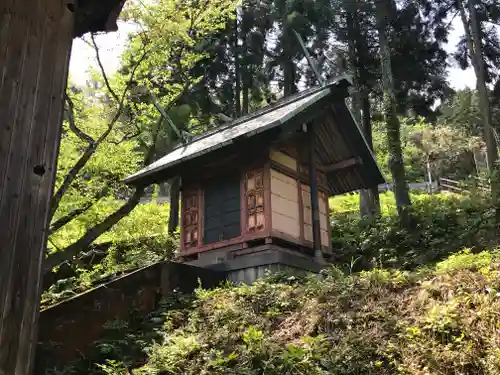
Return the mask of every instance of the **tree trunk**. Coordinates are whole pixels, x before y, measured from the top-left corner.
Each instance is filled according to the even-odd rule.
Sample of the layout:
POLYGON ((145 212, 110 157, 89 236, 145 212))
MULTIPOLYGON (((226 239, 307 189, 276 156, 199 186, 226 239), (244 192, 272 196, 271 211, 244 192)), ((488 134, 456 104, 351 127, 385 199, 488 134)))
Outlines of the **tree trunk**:
POLYGON ((286 97, 291 95, 297 92, 297 88, 295 82, 295 71, 296 67, 293 61, 293 58, 291 50, 291 44, 295 42, 295 37, 292 32, 286 24, 286 20, 284 21, 283 42, 283 54, 281 66, 283 71, 284 97, 286 97))
MULTIPOLYGON (((347 13, 347 23, 349 55, 350 64, 354 79, 354 89, 355 93, 352 95, 353 105, 353 112, 357 123, 361 128, 367 141, 369 147, 373 151, 371 122, 370 115, 370 105, 367 87, 367 82, 365 65, 365 50, 366 46, 361 33, 357 9, 350 9, 347 13)), ((380 213, 380 208, 378 190, 377 186, 371 189, 364 189, 360 191, 360 215, 372 217, 380 213)))
POLYGON ((236 16, 234 22, 234 32, 233 37, 234 35, 233 48, 234 53, 235 75, 235 116, 240 117, 242 113, 241 104, 241 85, 240 62, 240 55, 238 39, 239 32, 238 25, 238 7, 236 10, 236 16))
POLYGON ((379 39, 380 56, 382 72, 383 98, 383 109, 387 130, 387 138, 389 154, 390 159, 389 164, 392 176, 398 213, 403 225, 409 226, 410 217, 408 208, 411 205, 405 173, 400 136, 400 124, 397 114, 397 104, 392 70, 391 53, 387 35, 388 35, 388 29, 391 5, 390 0, 377 0, 376 9, 377 24, 379 39))
POLYGON ((176 177, 171 180, 170 191, 170 207, 168 227, 168 233, 171 234, 175 233, 179 225, 179 211, 180 189, 180 177, 176 177))
POLYGON ((160 183, 158 186, 159 188, 157 200, 158 203, 160 203, 164 202, 164 198, 169 197, 170 193, 170 186, 167 184, 169 183, 160 183))
MULTIPOLYGON (((372 217, 380 215, 380 200, 378 186, 374 186, 370 189, 365 189, 360 192, 360 212, 362 216, 367 216, 372 217)), ((371 124, 371 109, 368 91, 363 88, 362 95, 362 116, 363 124, 362 128, 364 132, 367 143, 373 153, 372 127, 371 124)), ((361 71, 365 70, 361 67, 361 71)))
POLYGON ((251 73, 249 67, 249 65, 245 65, 245 74, 243 80, 243 96, 242 113, 244 114, 248 114, 249 112, 249 96, 251 88, 252 82, 252 78, 251 73))
POLYGON ((491 110, 486 83, 487 75, 486 66, 483 54, 483 49, 481 37, 481 30, 480 23, 477 17, 477 0, 468 0, 468 7, 470 18, 470 22, 468 22, 462 2, 462 0, 457 0, 461 17, 465 32, 471 60, 475 73, 477 81, 477 88, 479 96, 480 106, 483 121, 487 158, 486 158, 491 181, 491 195, 496 208, 496 223, 500 223, 499 183, 498 178, 494 175, 497 165, 498 156, 496 143, 491 124, 492 120, 491 110))

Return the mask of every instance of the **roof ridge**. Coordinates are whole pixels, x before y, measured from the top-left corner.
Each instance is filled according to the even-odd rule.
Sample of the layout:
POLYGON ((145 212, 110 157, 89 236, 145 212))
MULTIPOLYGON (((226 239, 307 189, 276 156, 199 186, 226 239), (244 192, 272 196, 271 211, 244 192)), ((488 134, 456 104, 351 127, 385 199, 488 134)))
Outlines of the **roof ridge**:
POLYGON ((228 124, 217 127, 195 136, 193 138, 189 143, 181 143, 175 147, 172 151, 176 149, 198 141, 207 137, 215 133, 223 131, 248 121, 256 117, 261 116, 269 112, 290 104, 307 96, 331 87, 343 80, 349 80, 348 76, 343 75, 331 80, 323 86, 312 87, 297 93, 290 96, 284 97, 273 103, 263 107, 253 112, 237 118, 232 121, 228 124))

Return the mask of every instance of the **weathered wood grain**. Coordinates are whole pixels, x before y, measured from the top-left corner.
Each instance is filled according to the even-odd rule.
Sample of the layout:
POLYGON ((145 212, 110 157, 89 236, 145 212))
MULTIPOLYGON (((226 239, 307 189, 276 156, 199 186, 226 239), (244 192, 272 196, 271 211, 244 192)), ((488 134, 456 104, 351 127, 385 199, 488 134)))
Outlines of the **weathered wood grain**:
POLYGON ((11 0, 0 6, 0 71, 2 84, 0 88, 0 319, 0 375, 24 375, 29 373, 33 359, 39 299, 39 277, 47 231, 47 213, 53 191, 61 125, 62 100, 66 82, 73 27, 73 12, 68 8, 65 0, 11 0))

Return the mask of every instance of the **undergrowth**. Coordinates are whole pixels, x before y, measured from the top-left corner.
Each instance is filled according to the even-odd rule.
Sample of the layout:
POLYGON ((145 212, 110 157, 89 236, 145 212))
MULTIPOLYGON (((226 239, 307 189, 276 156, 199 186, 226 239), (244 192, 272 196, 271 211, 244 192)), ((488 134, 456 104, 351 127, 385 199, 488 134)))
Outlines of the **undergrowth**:
MULTIPOLYGON (((83 360, 47 374, 56 375, 164 375, 168 374, 273 375, 283 374, 394 375, 450 375, 473 374, 496 375, 500 373, 500 338, 498 314, 500 310, 500 250, 487 251, 496 241, 490 218, 493 213, 487 202, 473 196, 467 197, 450 194, 412 195, 414 228, 404 230, 399 223, 393 201, 386 193, 382 198, 383 215, 375 219, 360 218, 354 196, 330 202, 335 265, 316 276, 300 277, 289 274, 274 275, 249 286, 227 284, 213 290, 198 289, 193 296, 172 295, 153 313, 145 317, 132 316, 128 322, 110 322, 107 333, 83 360)), ((102 270, 120 270, 166 254, 155 254, 154 247, 136 245, 125 252, 122 261, 112 252, 101 262, 72 280, 76 286, 90 287, 102 270), (107 268, 98 269, 103 262, 107 268)), ((52 286, 52 296, 69 289, 62 284, 58 291, 52 286)))
POLYGON ((431 195, 425 194, 412 194, 412 228, 402 228, 398 218, 392 193, 383 193, 381 197, 382 216, 374 219, 359 217, 359 196, 353 195, 340 198, 336 197, 330 200, 333 256, 332 262, 348 273, 374 268, 394 268, 411 270, 423 265, 432 264, 463 248, 469 248, 476 252, 496 245, 497 241, 492 235, 494 231, 492 219, 494 211, 486 200, 474 195, 467 196, 445 193, 431 195))
POLYGON ((198 289, 192 298, 165 301, 163 306, 146 320, 139 336, 130 334, 127 329, 115 330, 112 338, 96 344, 93 363, 75 364, 57 374, 151 375, 155 374, 294 375, 304 374, 373 375, 383 374, 414 375, 443 374, 451 375, 468 374, 497 375, 500 371, 500 330, 498 324, 498 312, 500 308, 500 252, 495 250, 476 254, 465 251, 455 254, 431 267, 412 272, 378 269, 347 275, 333 267, 318 276, 298 277, 284 274, 256 282, 252 286, 227 284, 213 290, 198 289))

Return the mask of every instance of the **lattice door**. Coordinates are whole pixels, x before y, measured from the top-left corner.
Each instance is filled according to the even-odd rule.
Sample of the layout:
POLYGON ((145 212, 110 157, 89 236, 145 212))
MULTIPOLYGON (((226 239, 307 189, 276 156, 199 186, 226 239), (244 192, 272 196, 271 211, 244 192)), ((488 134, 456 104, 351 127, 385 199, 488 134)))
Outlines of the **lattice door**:
POLYGON ((183 226, 184 240, 184 246, 186 249, 188 248, 197 246, 198 242, 199 214, 198 195, 196 191, 190 191, 185 194, 183 201, 183 215, 184 219, 183 226))
POLYGON ((258 231, 263 230, 265 226, 264 197, 263 169, 259 169, 247 173, 246 178, 246 189, 247 211, 247 231, 258 231))

